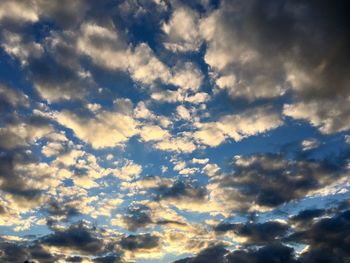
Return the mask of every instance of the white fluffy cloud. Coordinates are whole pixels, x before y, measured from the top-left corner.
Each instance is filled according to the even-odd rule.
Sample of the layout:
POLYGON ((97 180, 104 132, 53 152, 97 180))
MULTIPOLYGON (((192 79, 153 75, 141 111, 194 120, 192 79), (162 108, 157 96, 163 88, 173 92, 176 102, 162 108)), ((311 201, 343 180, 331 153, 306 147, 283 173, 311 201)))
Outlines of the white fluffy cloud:
POLYGON ((217 122, 201 123, 197 123, 198 131, 194 133, 194 137, 202 143, 206 145, 214 147, 220 145, 228 137, 233 138, 236 142, 246 137, 266 132, 279 126, 283 123, 279 114, 268 107, 261 107, 259 108, 251 109, 239 114, 227 115, 220 118, 217 122))
POLYGON ((147 142, 150 141, 160 141, 166 139, 170 137, 170 135, 168 131, 161 128, 161 127, 154 125, 144 125, 140 130, 140 136, 143 140, 147 142))
POLYGON ((142 171, 142 167, 131 160, 125 160, 120 168, 118 168, 113 171, 113 175, 117 177, 122 180, 129 181, 133 179, 138 178, 142 171))
POLYGON ((284 114, 295 119, 300 119, 309 121, 312 125, 316 127, 323 133, 327 134, 349 130, 350 128, 350 110, 347 106, 350 102, 350 100, 345 98, 346 99, 338 99, 337 101, 329 100, 319 100, 308 101, 285 105, 283 111, 284 114))
POLYGON ((116 112, 103 111, 90 118, 78 116, 77 114, 67 111, 63 111, 57 114, 57 121, 68 128, 72 129, 76 136, 80 139, 90 144, 95 148, 100 148, 122 146, 131 137, 137 134, 137 122, 132 117, 116 112))
POLYGON ((163 23, 162 27, 163 31, 166 35, 166 39, 164 44, 165 48, 166 48, 175 52, 198 51, 201 43, 201 39, 199 34, 198 23, 199 18, 198 14, 191 10, 187 8, 182 7, 175 9, 170 19, 167 23, 163 23))
POLYGON ((160 150, 167 151, 172 151, 182 153, 189 153, 193 152, 196 148, 196 146, 192 141, 190 138, 182 137, 174 137, 166 140, 161 141, 155 144, 155 148, 160 150))
MULTIPOLYGON (((171 91, 161 91, 166 93, 167 100, 173 102, 185 100, 188 91, 198 91, 201 85, 203 77, 201 72, 196 66, 189 62, 185 63, 181 63, 171 68, 158 59, 152 50, 146 43, 142 43, 134 47, 128 46, 118 33, 117 28, 109 28, 94 24, 86 23, 81 26, 81 31, 78 35, 77 48, 80 53, 89 56, 93 62, 103 67, 114 70, 127 71, 135 81, 152 86, 158 80, 166 84, 172 84, 180 89, 170 96, 171 91)), ((160 92, 155 91, 151 97, 162 102, 164 95, 160 92)), ((203 98, 192 98, 186 101, 195 102, 199 99, 203 100, 203 98)))
POLYGON ((3 20, 7 19, 14 20, 20 22, 35 22, 39 20, 38 7, 31 1, 32 0, 28 1, 3 0, 1 4, 0 9, 0 21, 3 20))

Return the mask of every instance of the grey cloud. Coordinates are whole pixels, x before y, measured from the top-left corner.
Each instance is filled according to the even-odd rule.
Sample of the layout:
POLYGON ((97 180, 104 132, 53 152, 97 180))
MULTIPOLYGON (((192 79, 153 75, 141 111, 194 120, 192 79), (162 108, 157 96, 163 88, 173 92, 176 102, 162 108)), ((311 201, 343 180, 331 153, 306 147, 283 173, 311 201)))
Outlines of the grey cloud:
POLYGON ((292 248, 285 246, 281 244, 271 244, 258 249, 240 250, 230 251, 221 246, 217 246, 209 247, 202 251, 197 255, 193 257, 180 260, 173 262, 176 263, 209 263, 213 262, 224 263, 263 263, 272 262, 295 263, 299 263, 294 257, 294 251, 292 248))
POLYGON ((350 63, 347 58, 350 54, 349 48, 350 40, 349 20, 348 15, 350 8, 348 1, 344 0, 328 1, 324 0, 300 1, 285 0, 281 1, 237 0, 233 1, 222 1, 218 11, 212 13, 202 24, 202 30, 208 44, 205 57, 206 62, 222 77, 234 76, 234 81, 227 82, 228 79, 218 78, 217 84, 228 91, 233 97, 243 97, 251 100, 278 97, 288 92, 293 95, 294 100, 292 105, 298 106, 299 115, 291 112, 285 114, 296 119, 305 119, 325 133, 331 133, 348 130, 349 110, 345 105, 349 104, 349 88, 350 82, 349 73, 350 63), (336 110, 331 111, 334 106, 336 110))
POLYGON ((229 252, 224 247, 220 245, 216 245, 216 246, 209 247, 203 250, 194 257, 187 258, 175 261, 174 263, 209 263, 213 262, 222 263, 226 262, 224 258, 224 256, 229 252))
POLYGON ((126 225, 129 230, 134 231, 140 228, 144 228, 153 223, 151 216, 151 210, 148 206, 139 204, 137 204, 129 207, 126 213, 123 217, 123 221, 126 225))
MULTIPOLYGON (((350 41, 349 21, 347 13, 350 7, 348 2, 343 0, 331 1, 294 1, 286 0, 277 2, 270 0, 263 3, 255 0, 239 1, 223 1, 220 10, 219 24, 227 35, 228 41, 236 41, 238 46, 245 45, 256 50, 261 58, 260 66, 272 72, 287 63, 294 63, 308 74, 311 79, 309 83, 303 83, 302 87, 296 87, 305 96, 309 95, 313 97, 326 96, 333 96, 337 94, 348 94, 347 88, 349 84, 347 55, 349 51, 346 44, 350 41)), ((283 77, 284 73, 279 72, 277 76, 283 77)), ((263 73, 257 69, 258 74, 263 73)))
POLYGON ((246 244, 263 245, 261 244, 273 243, 277 241, 283 237, 287 232, 289 228, 288 225, 273 221, 269 221, 264 223, 248 223, 244 224, 240 223, 239 224, 221 223, 213 228, 218 234, 223 233, 230 231, 233 231, 236 235, 248 238, 246 243, 246 244))
POLYGON ((290 220, 293 223, 295 223, 299 225, 308 225, 316 218, 323 216, 327 211, 323 209, 310 209, 301 211, 296 215, 291 217, 290 220))
POLYGON ((103 257, 94 258, 93 261, 97 263, 122 263, 124 262, 119 254, 114 254, 116 253, 109 255, 107 255, 103 257))
POLYGON ((56 257, 49 252, 44 249, 41 245, 36 243, 32 244, 27 244, 24 242, 12 243, 4 241, 0 241, 0 260, 3 262, 19 263, 28 262, 36 262, 49 263, 55 261, 56 257))
POLYGON ((104 243, 102 239, 98 235, 98 233, 95 228, 88 226, 82 222, 75 225, 71 225, 68 229, 62 230, 56 230, 55 233, 49 235, 43 238, 42 244, 50 246, 66 248, 77 250, 83 253, 95 254, 103 251, 104 247, 104 243))
POLYGON ((140 249, 150 249, 155 248, 159 246, 159 238, 160 237, 149 234, 142 234, 138 235, 130 235, 122 238, 120 242, 121 249, 122 248, 127 250, 134 251, 140 249))
POLYGON ((256 205, 273 208, 290 201, 302 198, 313 191, 323 188, 332 183, 337 179, 341 178, 346 158, 341 157, 333 163, 329 160, 292 160, 284 159, 282 155, 276 154, 259 154, 246 157, 241 157, 235 160, 234 169, 234 173, 218 179, 219 188, 226 192, 225 197, 229 200, 236 202, 239 207, 244 210, 249 209, 251 206, 256 205))
POLYGON ((20 174, 16 171, 14 167, 15 163, 23 161, 23 157, 18 154, 14 154, 9 152, 0 152, 0 175, 1 181, 0 188, 1 190, 11 194, 15 197, 24 199, 28 201, 34 201, 39 198, 41 194, 41 190, 39 189, 32 188, 27 185, 26 179, 24 174, 20 174))
POLYGON ((299 263, 294 257, 294 252, 293 248, 288 247, 281 244, 272 244, 261 248, 257 250, 250 250, 244 251, 240 250, 234 251, 227 255, 227 262, 232 263, 259 263, 272 262, 295 263, 299 263))
POLYGON ((194 184, 190 182, 179 181, 175 181, 172 185, 160 185, 159 187, 155 189, 157 195, 156 199, 158 200, 167 199, 175 199, 173 200, 180 199, 186 199, 201 200, 205 198, 207 194, 207 192, 205 188, 194 184))
POLYGON ((76 216, 80 214, 77 208, 75 208, 72 204, 66 203, 62 203, 55 200, 51 200, 47 205, 46 208, 46 212, 51 216, 62 216, 66 218, 67 219, 71 217, 76 216))
POLYGON ((18 90, 11 87, 11 88, 5 85, 1 84, 0 85, 0 112, 4 112, 12 110, 15 108, 20 107, 25 107, 29 106, 29 97, 22 92, 18 90))
POLYGON ((301 262, 305 263, 318 262, 333 262, 335 263, 348 262, 350 258, 350 254, 348 248, 350 245, 349 241, 350 217, 350 210, 347 210, 332 217, 322 219, 314 223, 310 228, 293 234, 289 237, 289 241, 292 241, 304 244, 309 246, 307 250, 300 256, 301 262))

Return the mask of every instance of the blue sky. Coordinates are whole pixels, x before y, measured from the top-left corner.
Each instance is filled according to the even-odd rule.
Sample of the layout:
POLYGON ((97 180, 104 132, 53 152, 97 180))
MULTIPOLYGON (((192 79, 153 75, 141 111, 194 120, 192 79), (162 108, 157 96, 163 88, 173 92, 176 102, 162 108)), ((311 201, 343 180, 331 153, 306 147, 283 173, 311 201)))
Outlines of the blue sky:
POLYGON ((0 7, 0 262, 15 262, 188 262, 318 262, 322 257, 331 262, 346 262, 350 255, 344 247, 348 239, 350 226, 349 207, 350 100, 349 49, 350 35, 346 10, 350 8, 346 1, 282 1, 236 0, 232 1, 130 0, 25 1, 3 0, 0 7), (328 236, 330 241, 321 241, 318 236, 328 236), (331 223, 338 228, 326 228, 331 223))

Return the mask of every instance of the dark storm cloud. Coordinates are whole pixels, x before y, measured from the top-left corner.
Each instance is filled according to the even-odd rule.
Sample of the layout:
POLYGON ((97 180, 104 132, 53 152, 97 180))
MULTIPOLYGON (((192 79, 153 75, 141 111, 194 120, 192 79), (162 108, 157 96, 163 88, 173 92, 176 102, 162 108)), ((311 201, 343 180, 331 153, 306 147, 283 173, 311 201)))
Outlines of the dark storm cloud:
POLYGON ((21 163, 25 157, 17 153, 17 154, 9 152, 0 152, 0 180, 1 178, 0 188, 1 190, 11 194, 15 197, 19 198, 23 198, 28 201, 34 201, 40 197, 41 191, 40 189, 36 189, 31 187, 27 185, 25 174, 22 174, 16 171, 14 167, 17 162, 21 163))
POLYGON ((68 262, 82 262, 83 260, 83 258, 79 256, 72 256, 74 257, 69 257, 65 260, 68 262))
POLYGON ((263 245, 263 244, 276 242, 278 240, 286 234, 288 229, 289 229, 288 225, 272 221, 262 223, 251 223, 241 224, 243 223, 236 224, 222 223, 214 227, 214 231, 219 234, 225 233, 232 230, 236 235, 247 238, 246 244, 263 245))
POLYGON ((2 262, 15 262, 22 263, 29 257, 29 253, 22 247, 18 244, 15 244, 1 241, 0 244, 0 258, 2 262))
POLYGON ((350 62, 347 58, 350 54, 350 20, 348 14, 350 10, 350 3, 345 0, 328 1, 324 0, 297 0, 268 1, 250 0, 222 1, 219 10, 213 15, 209 16, 210 20, 203 24, 204 34, 208 33, 205 60, 220 76, 235 76, 232 84, 224 84, 224 79, 218 78, 216 84, 226 89, 233 98, 244 98, 251 101, 259 99, 270 99, 282 96, 293 97, 290 105, 284 105, 284 114, 295 119, 306 120, 325 134, 334 133, 349 130, 350 111, 348 106, 350 93, 350 62))
POLYGON ((27 244, 24 242, 13 243, 2 241, 0 241, 0 261, 5 262, 22 263, 26 261, 35 260, 35 262, 48 263, 53 262, 57 259, 47 251, 39 244, 27 244))
POLYGON ((68 229, 62 230, 56 230, 54 233, 43 238, 42 243, 46 245, 57 247, 67 248, 80 251, 80 252, 94 254, 102 251, 104 247, 104 244, 102 239, 98 237, 98 234, 96 229, 92 227, 89 227, 82 222, 75 225, 71 225, 68 229))
POLYGON ((273 208, 290 201, 302 198, 312 191, 320 189, 340 178, 342 170, 344 167, 344 159, 337 159, 335 163, 321 160, 320 161, 310 160, 294 160, 284 159, 282 155, 276 154, 258 154, 253 156, 243 157, 235 160, 234 169, 234 173, 218 179, 219 187, 226 191, 226 198, 235 202, 244 210, 252 206, 252 204, 273 208))
POLYGON ((292 248, 279 244, 272 244, 259 248, 261 249, 237 250, 231 252, 221 246, 210 247, 204 250, 194 257, 180 260, 173 262, 176 263, 210 263, 214 262, 221 263, 263 263, 272 262, 295 263, 299 263, 294 257, 294 251, 292 248))
POLYGON ((290 220, 293 223, 302 224, 304 224, 302 225, 311 223, 314 218, 317 218, 325 214, 327 212, 323 209, 310 209, 301 211, 296 215, 291 217, 290 220))
POLYGON ((216 245, 216 246, 209 247, 203 250, 194 257, 192 257, 175 261, 174 263, 210 263, 214 262, 218 263, 222 263, 226 262, 223 256, 229 252, 224 247, 220 245, 216 245))
MULTIPOLYGON (((103 263, 120 263, 124 262, 123 257, 123 251, 115 248, 115 243, 123 241, 119 238, 105 238, 103 241, 100 236, 104 229, 92 227, 83 222, 72 224, 64 230, 56 230, 51 234, 29 240, 10 242, 0 237, 0 262, 7 262, 22 263, 26 261, 45 263, 58 262, 58 260, 64 260, 64 262, 81 262, 89 256, 95 257, 89 259, 94 262, 103 263), (52 255, 46 247, 53 247, 57 250, 74 252, 75 256, 65 255, 65 253, 53 253, 52 255)), ((145 236, 140 238, 135 238, 135 244, 139 247, 150 248, 152 245, 152 237, 145 236)), ((129 240, 132 248, 132 240, 129 240)))
POLYGON ((96 263, 122 263, 124 262, 121 257, 120 255, 116 254, 111 254, 113 255, 108 255, 103 257, 99 257, 92 260, 96 263))
POLYGON ((224 29, 228 39, 233 39, 250 47, 259 52, 262 68, 267 67, 269 73, 277 70, 287 62, 294 63, 312 79, 297 89, 304 95, 312 97, 326 97, 344 94, 349 95, 349 69, 350 63, 347 58, 350 54, 349 46, 350 42, 349 17, 350 5, 348 1, 344 0, 329 1, 325 0, 304 0, 296 1, 288 0, 278 1, 270 0, 262 2, 255 0, 242 1, 237 0, 233 1, 222 1, 220 22, 224 29))
POLYGON ((166 185, 162 185, 155 189, 157 195, 156 200, 169 199, 185 199, 200 200, 204 200, 204 199, 207 194, 207 192, 205 188, 194 184, 188 181, 176 181, 170 186, 166 185))
POLYGON ((142 234, 138 235, 130 235, 122 238, 119 243, 122 249, 133 251, 141 249, 150 249, 158 247, 160 238, 156 236, 149 234, 142 234))
POLYGON ((304 244, 309 246, 306 252, 302 254, 300 258, 303 263, 320 262, 332 262, 336 263, 347 262, 350 260, 350 253, 349 249, 350 245, 350 210, 347 210, 329 218, 324 218, 314 223, 309 229, 292 234, 288 240, 304 244))
POLYGON ((276 262, 291 263, 295 263, 299 262, 294 258, 294 250, 290 247, 279 244, 272 244, 261 248, 257 250, 249 250, 245 251, 239 250, 229 253, 226 257, 228 263, 259 263, 276 262))
MULTIPOLYGON (((209 247, 196 255, 196 256, 176 261, 176 263, 222 262, 233 263, 263 263, 268 262, 301 263, 330 262, 335 263, 348 262, 350 258, 349 246, 350 226, 350 210, 346 210, 332 215, 326 218, 322 218, 308 224, 304 224, 303 230, 289 229, 295 232, 286 237, 273 241, 273 235, 287 235, 286 228, 280 226, 276 227, 271 225, 257 224, 224 224, 218 225, 214 230, 218 232, 237 231, 239 235, 246 236, 250 239, 252 247, 247 249, 239 249, 231 251, 221 246, 217 246, 209 247), (302 244, 310 246, 305 251, 297 256, 297 254, 292 247, 279 243, 281 241, 286 242, 290 245, 302 244), (268 244, 262 244, 267 240, 272 242, 268 244)), ((304 220, 308 221, 327 212, 331 212, 331 210, 314 210, 304 210, 295 217, 300 221, 304 220)))

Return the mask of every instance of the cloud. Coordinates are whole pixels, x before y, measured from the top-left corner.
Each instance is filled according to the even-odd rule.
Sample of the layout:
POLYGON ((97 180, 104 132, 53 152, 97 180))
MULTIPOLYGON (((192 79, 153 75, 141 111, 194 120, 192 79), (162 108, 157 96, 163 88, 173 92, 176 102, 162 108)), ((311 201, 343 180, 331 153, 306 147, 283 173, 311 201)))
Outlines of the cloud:
POLYGON ((50 216, 62 216, 66 218, 68 218, 79 215, 80 214, 77 208, 75 208, 73 204, 65 203, 60 203, 56 200, 52 200, 47 204, 46 211, 50 216))
POLYGON ((291 104, 284 105, 283 113, 287 116, 291 117, 295 119, 300 119, 308 121, 314 126, 318 128, 323 134, 328 134, 345 131, 350 129, 349 123, 350 117, 350 113, 347 109, 345 105, 349 103, 348 99, 338 99, 336 100, 330 100, 320 101, 316 100, 291 104))
POLYGON ((298 213, 298 214, 291 217, 290 220, 294 225, 295 223, 297 227, 307 226, 311 224, 315 218, 318 218, 324 215, 326 211, 323 209, 306 209, 308 210, 303 210, 298 213))
POLYGON ((27 262, 31 259, 37 260, 44 263, 48 263, 52 261, 58 259, 53 255, 47 251, 39 244, 33 244, 29 246, 26 246, 22 244, 11 243, 3 241, 0 241, 0 247, 2 252, 0 255, 0 259, 5 262, 27 262))
POLYGON ((284 224, 276 221, 269 221, 262 223, 248 223, 244 224, 240 223, 236 224, 225 223, 221 223, 213 228, 219 234, 225 233, 231 231, 237 236, 245 238, 247 240, 238 239, 244 244, 265 245, 268 243, 272 243, 276 242, 286 235, 289 228, 288 224, 284 224))
POLYGON ((86 23, 81 26, 81 34, 77 41, 77 47, 78 51, 90 57, 97 65, 114 70, 129 71, 133 79, 142 83, 150 85, 158 79, 166 83, 167 83, 171 76, 169 69, 160 61, 155 57, 152 51, 147 44, 142 43, 131 50, 114 28, 113 30, 109 28, 90 23, 86 23))
POLYGON ((227 263, 242 262, 278 262, 295 263, 299 262, 294 259, 294 252, 292 248, 285 246, 281 244, 271 244, 273 245, 268 245, 255 250, 254 249, 246 250, 235 250, 230 252, 222 246, 218 245, 209 247, 203 250, 194 257, 192 257, 176 261, 173 263, 197 263, 201 262, 205 263, 214 262, 222 263, 227 262, 227 263))
POLYGON ((146 125, 142 127, 140 131, 140 136, 143 140, 147 142, 150 141, 160 141, 165 140, 170 137, 170 135, 168 131, 161 128, 161 127, 154 125, 146 125))
POLYGON ((94 229, 87 226, 82 222, 76 225, 71 225, 68 229, 62 230, 56 230, 55 233, 49 235, 44 237, 42 241, 42 244, 52 247, 61 248, 65 248, 72 251, 78 251, 87 254, 96 253, 101 252, 104 248, 104 244, 102 239, 97 236, 94 229))
POLYGON ((213 164, 210 163, 206 164, 203 168, 203 173, 209 176, 215 176, 220 171, 220 167, 216 164, 213 164))
POLYGON ((349 146, 335 147, 342 142, 350 142, 347 132, 350 128, 349 93, 349 3, 344 0, 327 1, 323 0, 282 0, 186 1, 141 0, 119 1, 66 0, 58 1, 30 0, 3 0, 0 9, 0 46, 4 60, 1 64, 0 110, 0 224, 5 234, 0 237, 0 262, 137 262, 141 261, 214 262, 267 262, 306 263, 326 261, 339 263, 349 261, 349 201, 341 202, 349 194, 349 146), (287 141, 296 142, 296 146, 283 145, 287 141))
POLYGON ((15 89, 12 86, 11 88, 5 85, 1 84, 0 85, 0 97, 1 95, 0 104, 0 108, 2 112, 4 112, 10 109, 16 108, 19 107, 28 107, 29 105, 29 97, 20 91, 15 89))
POLYGON ((301 142, 302 150, 305 151, 314 149, 318 147, 319 147, 320 143, 317 139, 311 138, 310 139, 306 139, 301 142))
POLYGON ((301 261, 307 263, 316 262, 324 260, 334 262, 345 262, 349 256, 349 252, 347 248, 349 246, 349 242, 346 237, 349 235, 350 211, 348 210, 335 215, 330 218, 324 218, 314 223, 311 227, 304 231, 297 232, 291 235, 290 240, 308 245, 308 247, 305 252, 300 255, 301 261))
POLYGON ((122 263, 125 261, 120 257, 122 256, 116 253, 108 255, 107 255, 103 257, 99 257, 92 259, 95 261, 93 262, 100 263, 122 263))
POLYGON ((202 159, 194 158, 191 160, 192 163, 197 164, 207 164, 209 162, 209 158, 202 159))
POLYGON ((203 124, 199 124, 200 130, 195 132, 194 134, 194 138, 201 142, 203 144, 207 145, 211 147, 215 147, 223 143, 226 139, 225 135, 220 128, 219 129, 217 123, 205 123, 203 124))
POLYGON ((200 200, 204 198, 206 194, 206 192, 204 188, 199 187, 195 187, 191 184, 186 182, 177 181, 171 186, 163 186, 161 185, 157 190, 157 199, 161 200, 162 199, 175 199, 173 200, 182 199, 187 199, 200 200))
POLYGON ((173 137, 156 143, 154 146, 157 149, 165 151, 172 151, 182 153, 190 153, 196 150, 196 145, 189 139, 191 138, 182 137, 178 136, 180 137, 173 137))
POLYGON ((199 17, 196 12, 184 7, 180 7, 175 9, 169 21, 162 24, 162 29, 166 36, 164 43, 164 47, 174 52, 179 52, 198 51, 202 41, 199 34, 198 23, 199 17))
POLYGON ((219 245, 215 246, 209 247, 203 250, 194 257, 190 258, 183 259, 175 261, 174 263, 201 263, 199 262, 206 263, 215 262, 220 263, 224 263, 224 256, 227 252, 227 250, 222 246, 219 245))
POLYGON ((26 121, 30 122, 27 124, 25 120, 21 123, 10 124, 4 128, 0 128, 0 138, 2 138, 0 143, 0 147, 4 149, 15 149, 15 148, 27 146, 33 143, 53 131, 52 127, 47 121, 34 116, 30 119, 26 121))
POLYGON ((133 162, 132 160, 125 160, 125 162, 123 162, 121 167, 113 170, 113 175, 122 180, 124 180, 129 181, 138 177, 139 177, 142 171, 142 166, 133 162))
POLYGON ((148 226, 153 223, 151 216, 151 210, 148 206, 140 204, 134 204, 136 205, 131 205, 124 216, 122 216, 121 221, 117 220, 112 221, 112 224, 116 225, 120 225, 126 228, 131 231, 135 231, 140 228, 144 228, 148 226))
POLYGON ((173 74, 173 75, 169 82, 170 83, 181 88, 181 90, 186 91, 190 90, 191 91, 197 91, 199 90, 202 83, 203 77, 202 73, 194 64, 190 62, 187 62, 183 64, 179 64, 172 68, 173 74))
MULTIPOLYGON (((153 87, 159 81, 165 84, 171 84, 185 91, 190 90, 197 91, 200 87, 203 77, 201 71, 189 62, 177 64, 172 69, 158 59, 151 48, 145 43, 141 43, 133 47, 127 45, 122 37, 117 32, 116 28, 109 28, 90 23, 86 23, 81 26, 81 33, 77 41, 77 47, 79 52, 89 56, 96 64, 106 68, 114 70, 126 71, 132 76, 133 80, 153 87)), ((172 97, 174 101, 185 98, 182 90, 180 94, 172 97)), ((160 96, 161 92, 157 92, 151 97, 155 99, 161 100, 160 96)), ((170 93, 172 91, 162 91, 170 93)), ((195 102, 194 98, 190 100, 195 102)))
POLYGON ((236 142, 244 138, 266 132, 272 129, 279 127, 282 123, 281 116, 270 108, 271 107, 260 107, 247 110, 241 113, 230 115, 226 115, 220 118, 217 122, 201 123, 194 124, 200 129, 194 133, 194 137, 202 143, 209 146, 216 147, 225 141, 227 137, 232 137, 236 142))
POLYGON ((22 156, 18 154, 4 153, 2 152, 0 156, 0 189, 5 192, 9 193, 20 200, 23 199, 27 201, 27 204, 31 202, 36 203, 40 197, 41 193, 42 193, 41 189, 34 186, 30 184, 29 178, 30 174, 22 173, 19 167, 21 163, 26 161, 26 156, 22 156))
POLYGON ((28 64, 28 59, 31 57, 40 58, 42 55, 44 50, 42 46, 38 43, 37 43, 32 40, 28 39, 24 39, 21 34, 19 34, 5 30, 4 30, 2 34, 3 40, 1 45, 8 54, 15 58, 19 59, 22 65, 24 65, 28 64))
POLYGON ((13 20, 19 22, 27 22, 32 23, 38 21, 39 17, 38 16, 38 11, 36 6, 33 1, 21 2, 23 1, 16 1, 6 0, 8 1, 4 1, 0 9, 0 21, 13 20))
POLYGON ((154 235, 148 234, 141 234, 139 235, 131 235, 124 237, 120 240, 120 244, 122 248, 127 250, 132 251, 143 249, 151 249, 155 248, 159 246, 159 237, 154 235))
POLYGON ((80 116, 72 112, 67 111, 63 111, 57 114, 56 118, 59 123, 73 130, 76 136, 80 139, 90 144, 96 149, 109 147, 122 146, 131 137, 137 134, 137 127, 136 129, 137 122, 132 117, 116 112, 103 111, 90 118, 88 117, 80 116))
POLYGON ((340 0, 334 3, 311 1, 303 1, 297 2, 285 0, 280 3, 269 1, 265 6, 255 0, 248 1, 223 1, 218 9, 200 20, 200 31, 207 44, 207 48, 204 59, 214 72, 214 79, 219 88, 224 89, 234 98, 241 97, 251 100, 283 96, 286 91, 290 91, 296 100, 290 105, 286 105, 285 110, 286 115, 299 119, 305 119, 325 133, 331 133, 348 130, 347 121, 349 114, 346 105, 349 99, 349 82, 348 65, 349 61, 344 58, 348 56, 347 44, 350 40, 345 10, 350 10, 347 1, 340 0))
POLYGON ((234 160, 235 173, 228 175, 213 180, 213 193, 219 200, 223 200, 230 208, 232 205, 237 209, 248 210, 274 208, 284 203, 303 198, 317 190, 321 189, 327 186, 343 176, 342 172, 343 166, 342 161, 338 164, 334 165, 326 161, 302 160, 288 160, 277 154, 258 154, 245 157, 239 157, 234 160), (225 191, 225 196, 219 193, 225 191))

